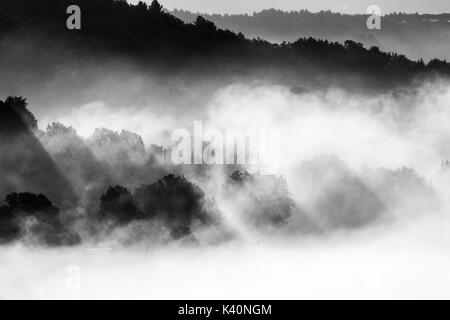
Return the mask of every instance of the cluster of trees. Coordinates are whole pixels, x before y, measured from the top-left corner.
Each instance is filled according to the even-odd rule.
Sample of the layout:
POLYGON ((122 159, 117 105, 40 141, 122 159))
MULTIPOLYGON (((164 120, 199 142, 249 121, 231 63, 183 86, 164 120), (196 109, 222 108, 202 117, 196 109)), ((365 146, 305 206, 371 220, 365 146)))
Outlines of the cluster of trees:
POLYGON ((366 185, 367 185, 378 194, 380 199, 388 206, 392 209, 401 209, 405 211, 418 212, 425 210, 430 211, 437 207, 438 201, 432 185, 412 168, 403 167, 396 169, 377 168, 373 170, 367 169, 362 173, 362 177, 366 185))
POLYGON ((127 189, 121 186, 109 187, 106 192, 100 199, 100 208, 98 212, 98 217, 101 221, 108 220, 120 225, 128 224, 134 221, 154 220, 160 223, 169 230, 172 237, 178 239, 190 235, 196 226, 207 226, 217 223, 217 216, 214 216, 214 205, 209 203, 200 187, 183 177, 170 174, 149 185, 143 185, 136 189, 133 194, 127 189))
POLYGON ((51 123, 45 131, 40 130, 36 133, 41 143, 58 166, 71 183, 73 187, 80 196, 84 204, 89 207, 97 206, 98 199, 107 186, 121 184, 135 189, 142 183, 153 181, 168 174, 169 170, 164 167, 164 163, 158 159, 159 154, 157 150, 148 149, 144 143, 142 137, 132 132, 124 130, 118 132, 104 128, 96 129, 93 135, 86 139, 79 136, 75 129, 60 123, 51 123))
MULTIPOLYGON (((393 209, 398 201, 414 198, 414 209, 421 200, 435 200, 432 189, 414 170, 405 168, 395 170, 379 169, 365 173, 362 178, 358 178, 344 163, 334 156, 322 156, 302 164, 300 173, 304 184, 303 192, 306 213, 299 209, 291 198, 285 181, 282 177, 266 176, 238 171, 233 172, 226 183, 224 198, 231 202, 233 211, 241 217, 243 223, 256 230, 264 230, 283 227, 292 219, 301 223, 298 228, 304 232, 333 230, 343 228, 352 229, 366 226, 381 218, 388 208, 393 209)), ((221 216, 214 202, 209 200, 201 188, 184 177, 170 174, 150 184, 144 184, 132 192, 128 189, 119 185, 110 187, 101 195, 98 208, 93 216, 83 216, 87 223, 111 230, 137 223, 149 223, 167 229, 171 238, 176 240, 191 236, 197 228, 227 227, 222 225, 221 216)), ((73 229, 73 221, 69 218, 63 217, 59 210, 48 198, 41 194, 25 193, 12 193, 5 197, 4 205, 0 207, 0 242, 5 244, 22 238, 31 243, 51 246, 74 245, 81 243, 81 238, 73 229)), ((430 202, 426 202, 425 208, 429 208, 430 202)))
MULTIPOLYGON (((87 215, 82 217, 87 225, 98 226, 97 230, 102 230, 106 227, 112 232, 118 227, 124 227, 134 223, 150 223, 168 230, 172 239, 176 240, 191 236, 195 229, 216 227, 226 229, 221 224, 220 214, 214 202, 208 199, 201 188, 184 177, 170 174, 150 184, 144 184, 132 192, 128 189, 119 185, 110 187, 100 196, 98 209, 91 216, 87 215)), ((81 238, 74 230, 74 217, 63 217, 59 210, 44 194, 22 193, 13 193, 8 195, 0 209, 0 243, 7 243, 22 239, 30 243, 50 246, 73 245, 81 243, 81 238)), ((233 197, 238 203, 245 222, 256 228, 280 227, 286 224, 295 203, 290 198, 285 181, 281 178, 260 176, 236 171, 230 177, 227 195, 233 197)))
POLYGON ((98 128, 89 139, 88 142, 97 157, 98 158, 108 160, 109 162, 116 163, 124 162, 141 164, 146 162, 149 156, 146 151, 144 143, 141 136, 127 130, 123 130, 119 133, 105 128, 98 128))
POLYGON ((259 228, 278 227, 285 225, 292 214, 295 204, 290 195, 285 179, 281 177, 256 174, 250 174, 247 172, 236 171, 231 174, 229 184, 226 191, 227 195, 233 202, 235 211, 241 214, 245 222, 259 228))
MULTIPOLYGON (((377 48, 366 49, 354 41, 342 44, 308 38, 303 38, 291 43, 273 44, 260 39, 248 40, 243 34, 221 29, 212 22, 200 16, 192 23, 186 23, 163 10, 160 4, 155 0, 150 6, 142 2, 132 5, 122 0, 41 0, 30 2, 26 0, 5 0, 0 3, 1 18, 8 17, 10 27, 0 29, 0 36, 15 34, 15 38, 23 38, 18 31, 26 28, 41 36, 49 44, 54 46, 61 45, 76 51, 79 55, 99 53, 110 56, 119 53, 127 55, 139 63, 162 69, 164 74, 184 68, 213 75, 230 73, 246 76, 260 70, 282 75, 279 79, 287 79, 291 82, 297 79, 319 77, 316 73, 329 76, 321 77, 322 81, 345 84, 343 73, 356 73, 386 88, 408 81, 417 76, 434 72, 444 75, 450 75, 450 65, 444 61, 436 61, 430 64, 408 60, 404 55, 382 52, 377 48), (79 5, 83 10, 82 30, 70 31, 65 28, 65 9, 72 4, 79 5)), ((361 83, 360 79, 355 83, 361 83)))
MULTIPOLYGON (((219 210, 213 200, 207 198, 204 191, 197 185, 191 182, 183 176, 177 176, 170 174, 151 184, 144 184, 132 192, 120 185, 108 188, 106 192, 100 197, 100 208, 97 214, 97 219, 101 222, 112 222, 112 226, 122 226, 139 221, 152 221, 163 226, 170 231, 171 238, 178 239, 191 235, 194 229, 205 227, 225 231, 227 227, 219 210)), ((281 177, 260 175, 239 171, 235 171, 227 178, 221 199, 231 204, 232 210, 246 226, 259 231, 284 227, 288 222, 295 209, 295 203, 290 197, 286 181, 281 177)))
MULTIPOLYGON (((35 117, 28 109, 28 104, 25 98, 21 97, 12 96, 8 96, 5 101, 4 103, 7 105, 11 106, 20 116, 23 121, 27 126, 29 128, 32 130, 37 130, 38 127, 36 118, 35 117)), ((6 107, 1 110, 5 111, 6 107)))
POLYGON ((25 131, 29 129, 33 130, 37 129, 37 121, 34 116, 27 108, 28 104, 25 98, 13 96, 8 96, 4 101, 0 101, 0 116, 2 119, 2 126, 0 126, 0 133, 5 134, 12 133, 16 133, 25 131))
POLYGON ((73 245, 79 244, 81 240, 80 236, 75 232, 67 228, 62 221, 59 209, 53 205, 49 199, 42 194, 24 193, 13 193, 6 196, 5 205, 0 207, 0 243, 7 243, 24 237, 34 244, 41 244, 50 246, 73 245))

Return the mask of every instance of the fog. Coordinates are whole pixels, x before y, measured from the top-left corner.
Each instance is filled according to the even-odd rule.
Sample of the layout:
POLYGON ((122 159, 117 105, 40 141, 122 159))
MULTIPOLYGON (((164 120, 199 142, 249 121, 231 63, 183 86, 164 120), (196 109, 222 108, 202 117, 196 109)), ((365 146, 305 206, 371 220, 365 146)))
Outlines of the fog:
MULTIPOLYGON (((40 130, 55 122, 74 127, 83 141, 89 141, 96 128, 103 127, 117 131, 129 130, 142 136, 147 147, 154 143, 159 144, 161 131, 192 127, 193 121, 203 121, 204 126, 224 130, 232 128, 280 129, 280 175, 286 179, 290 195, 296 206, 286 224, 279 227, 260 228, 244 218, 250 202, 223 193, 227 171, 208 167, 206 176, 186 171, 186 176, 200 186, 217 205, 224 227, 194 229, 195 241, 162 241, 152 223, 125 226, 95 237, 83 231, 84 223, 76 225, 84 243, 71 248, 49 248, 23 241, 0 247, 0 298, 99 298, 211 299, 354 298, 448 298, 450 293, 449 260, 448 177, 440 163, 450 157, 448 145, 450 114, 447 107, 450 96, 450 83, 435 80, 407 90, 377 94, 352 93, 338 88, 296 93, 288 87, 268 82, 236 82, 228 85, 193 91, 193 101, 202 101, 192 112, 185 112, 177 96, 164 100, 169 107, 161 109, 149 94, 136 103, 131 100, 114 104, 97 99, 86 103, 73 103, 53 109, 30 109, 38 115, 40 130), (425 186, 412 185, 404 189, 389 189, 389 184, 371 175, 380 168, 395 170, 404 167, 413 168, 425 186)), ((54 156, 58 146, 42 140, 50 155, 54 156)), ((130 97, 135 88, 121 86, 121 95, 130 97)), ((78 209, 82 215, 93 208, 82 207, 92 202, 85 202, 78 209)), ((59 141, 62 149, 66 140, 59 141)))
MULTIPOLYGON (((396 168, 403 166, 412 167, 431 180, 441 162, 449 156, 447 123, 449 115, 446 105, 450 95, 449 84, 442 81, 424 82, 419 88, 377 94, 350 93, 342 89, 329 89, 299 94, 293 93, 291 88, 275 84, 238 82, 223 87, 211 86, 208 96, 204 94, 209 89, 193 90, 194 101, 200 102, 191 108, 191 100, 186 107, 174 103, 178 98, 168 97, 165 103, 169 106, 165 109, 154 103, 119 103, 112 105, 100 100, 68 108, 61 105, 57 110, 35 108, 40 127, 44 130, 50 123, 59 122, 68 126, 73 126, 81 137, 89 138, 97 128, 106 128, 117 131, 129 130, 142 136, 147 146, 154 142, 162 131, 183 128, 192 129, 194 121, 202 121, 205 128, 216 128, 223 131, 234 128, 243 129, 277 129, 281 131, 280 161, 283 165, 280 174, 287 174, 301 161, 325 154, 334 154, 354 168, 361 166, 396 168), (190 108, 188 113, 183 110, 190 108)), ((126 96, 130 96, 129 89, 119 88, 126 96)), ((150 99, 153 93, 140 98, 144 101, 150 99)))
MULTIPOLYGON (((374 49, 368 50, 351 41, 343 46, 309 39, 279 46, 217 29, 203 18, 188 26, 165 13, 155 4, 153 8, 131 7, 122 2, 111 2, 105 11, 102 4, 83 1, 82 31, 67 32, 64 11, 58 11, 67 2, 47 1, 31 6, 25 1, 7 3, 0 13, 6 22, 0 38, 0 69, 5 80, 0 85, 0 298, 74 299, 89 298, 189 299, 398 298, 450 298, 449 257, 449 196, 450 84, 448 80, 449 65, 442 61, 425 64, 374 49), (278 171, 266 175, 261 165, 175 165, 166 156, 184 142, 194 142, 203 152, 217 141, 198 142, 198 137, 172 141, 172 130, 185 129, 192 132, 196 122, 201 122, 204 130, 216 129, 223 133, 230 129, 278 130, 278 171)), ((337 8, 333 9, 352 12, 358 8, 337 8)), ((240 12, 249 10, 251 6, 237 7, 240 12)), ((167 9, 178 3, 168 1, 167 9)))
POLYGON ((1 248, 0 278, 2 285, 0 292, 1 298, 25 298, 102 299, 106 298, 143 299, 331 299, 437 299, 448 298, 449 294, 448 222, 445 217, 423 219, 399 227, 347 235, 339 235, 322 239, 298 239, 294 241, 254 244, 234 243, 218 247, 200 248, 172 247, 159 250, 124 249, 102 250, 88 250, 84 248, 49 250, 32 249, 23 247, 1 248), (73 265, 80 267, 79 281, 74 279, 73 265))

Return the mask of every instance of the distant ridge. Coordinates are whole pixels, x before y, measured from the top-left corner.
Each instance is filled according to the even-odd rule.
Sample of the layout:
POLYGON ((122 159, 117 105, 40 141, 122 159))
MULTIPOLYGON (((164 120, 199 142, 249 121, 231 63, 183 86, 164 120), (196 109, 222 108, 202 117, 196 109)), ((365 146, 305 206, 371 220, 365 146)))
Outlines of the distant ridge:
MULTIPOLYGON (((0 37, 7 38, 9 44, 33 42, 39 49, 34 55, 30 69, 38 62, 43 75, 51 73, 55 65, 63 65, 75 61, 103 61, 110 57, 120 57, 165 76, 191 73, 196 78, 203 76, 226 77, 253 77, 257 75, 262 81, 265 77, 284 84, 311 83, 310 87, 343 86, 355 89, 380 88, 390 90, 398 86, 405 86, 416 79, 435 75, 450 76, 450 64, 442 60, 434 59, 427 63, 412 60, 401 54, 384 52, 377 47, 366 48, 356 41, 336 42, 298 37, 296 41, 280 44, 273 44, 261 39, 250 40, 242 34, 219 28, 212 22, 202 17, 197 17, 194 23, 186 23, 163 10, 158 2, 154 1, 150 6, 141 2, 136 5, 130 5, 125 1, 103 0, 4 0, 0 2, 0 20, 8 22, 0 25, 0 37), (66 29, 67 7, 74 4, 82 8, 82 29, 74 32, 66 29), (60 52, 70 52, 70 58, 60 52)), ((14 62, 15 57, 8 50, 2 51, 0 46, 0 53, 14 62)), ((0 69, 7 69, 9 65, 0 63, 0 69)), ((22 61, 18 61, 18 68, 22 67, 22 61)), ((331 23, 327 28, 333 28, 331 23)))
POLYGON ((450 13, 434 14, 416 14, 394 13, 382 16, 381 30, 370 30, 365 26, 369 15, 363 14, 345 14, 328 11, 312 12, 307 10, 293 11, 283 11, 275 9, 269 9, 251 14, 212 14, 196 13, 175 9, 170 13, 186 22, 193 22, 200 15, 213 22, 220 28, 238 31, 251 38, 258 37, 275 42, 294 41, 301 37, 310 37, 343 42, 348 39, 363 43, 367 47, 375 45, 384 50, 405 54, 409 57, 415 59, 423 58, 427 60, 434 58, 438 58, 450 60, 450 13))

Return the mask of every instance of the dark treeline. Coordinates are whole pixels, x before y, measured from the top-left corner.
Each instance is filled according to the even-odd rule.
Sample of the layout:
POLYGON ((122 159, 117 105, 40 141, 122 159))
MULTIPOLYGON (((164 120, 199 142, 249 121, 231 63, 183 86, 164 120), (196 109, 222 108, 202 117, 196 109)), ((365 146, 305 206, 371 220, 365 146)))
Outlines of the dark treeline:
POLYGON ((170 174, 149 185, 142 185, 135 190, 133 194, 127 189, 121 186, 109 187, 106 192, 101 197, 101 202, 98 215, 100 220, 109 220, 118 224, 126 224, 136 220, 149 220, 156 219, 170 231, 170 235, 176 239, 190 235, 192 232, 192 225, 196 224, 205 225, 214 224, 215 218, 206 209, 207 204, 204 192, 196 185, 187 180, 185 177, 175 176, 170 174))
POLYGON ((324 85, 338 85, 354 87, 379 87, 390 88, 396 84, 405 85, 415 78, 436 72, 442 75, 450 75, 450 65, 444 61, 433 60, 426 64, 422 61, 412 61, 399 54, 382 52, 377 47, 367 48, 355 41, 347 41, 343 44, 310 38, 302 38, 289 43, 273 44, 261 39, 246 39, 243 34, 220 29, 212 22, 200 16, 192 23, 187 23, 164 11, 160 4, 155 1, 149 6, 141 2, 134 6, 122 0, 37 0, 32 2, 25 0, 5 0, 0 3, 0 35, 11 43, 33 37, 33 41, 39 41, 39 46, 48 63, 59 61, 61 51, 52 51, 46 55, 45 48, 62 47, 74 54, 72 58, 80 59, 94 54, 103 57, 118 55, 129 57, 136 63, 161 70, 165 75, 186 70, 205 75, 251 76, 257 74, 262 78, 269 78, 290 83, 304 79, 324 85), (74 4, 79 5, 82 11, 82 30, 70 31, 66 29, 67 7, 74 4))
MULTIPOLYGON (((91 238, 100 240, 99 235, 107 236, 119 228, 125 228, 137 224, 143 224, 143 240, 153 239, 156 243, 162 241, 190 239, 196 241, 194 231, 211 228, 226 237, 229 228, 223 223, 221 214, 216 205, 197 184, 191 182, 186 177, 169 174, 150 184, 143 184, 132 192, 125 187, 118 185, 108 187, 96 202, 95 208, 85 211, 82 216, 75 217, 73 210, 69 216, 61 212, 45 195, 26 192, 8 194, 0 208, 0 245, 21 240, 28 244, 36 245, 57 246, 77 245, 82 243, 82 239, 76 230, 82 228, 81 232, 87 240, 91 238)), ((228 179, 227 196, 240 200, 240 205, 245 204, 243 215, 245 223, 259 230, 270 228, 279 228, 287 224, 295 206, 294 202, 290 199, 287 187, 278 188, 283 182, 282 178, 270 177, 271 181, 261 181, 262 176, 236 171, 228 179)), ((129 230, 126 242, 133 243, 138 236, 129 230)), ((311 220, 308 225, 302 227, 311 229, 311 220)))
MULTIPOLYGON (((350 39, 362 43, 367 47, 378 46, 384 50, 405 54, 409 57, 416 59, 423 58, 427 60, 436 57, 450 59, 450 13, 436 14, 419 14, 393 13, 382 16, 381 30, 370 30, 365 26, 369 15, 363 14, 351 15, 328 11, 322 11, 314 13, 307 10, 293 11, 284 11, 273 9, 256 12, 251 15, 245 14, 201 14, 205 18, 213 22, 220 28, 238 31, 249 37, 259 37, 275 42, 294 41, 301 37, 310 37, 343 42, 350 39)), ((193 22, 200 14, 176 9, 170 13, 186 22, 193 22)))

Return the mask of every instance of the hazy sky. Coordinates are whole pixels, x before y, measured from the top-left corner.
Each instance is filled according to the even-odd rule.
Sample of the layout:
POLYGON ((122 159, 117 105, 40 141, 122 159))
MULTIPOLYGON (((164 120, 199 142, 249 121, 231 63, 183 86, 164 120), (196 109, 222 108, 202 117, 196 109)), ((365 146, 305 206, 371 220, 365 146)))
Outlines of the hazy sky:
MULTIPOLYGON (((335 11, 350 13, 361 13, 365 12, 369 5, 378 5, 381 9, 383 14, 398 11, 406 12, 435 13, 450 12, 450 0, 348 0, 160 0, 160 2, 166 9, 183 9, 198 12, 205 12, 209 13, 213 12, 222 13, 250 13, 264 9, 271 8, 277 8, 285 10, 293 10, 308 9, 312 11, 316 11, 328 9, 335 11)), ((136 2, 139 0, 131 0, 131 2, 136 2)), ((146 2, 151 2, 151 0, 146 0, 146 2)))

